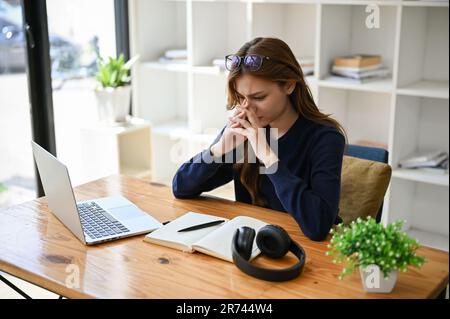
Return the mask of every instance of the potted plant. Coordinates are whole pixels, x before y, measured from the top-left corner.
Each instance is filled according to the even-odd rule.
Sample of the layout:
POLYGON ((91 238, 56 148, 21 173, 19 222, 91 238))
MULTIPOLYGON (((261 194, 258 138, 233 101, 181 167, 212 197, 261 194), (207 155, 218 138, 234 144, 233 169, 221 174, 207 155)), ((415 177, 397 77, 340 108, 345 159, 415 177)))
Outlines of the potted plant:
POLYGON ((122 53, 118 58, 109 57, 107 61, 106 61, 99 56, 97 61, 98 65, 98 71, 96 75, 96 78, 100 86, 95 89, 98 106, 99 121, 112 124, 117 123, 126 122, 130 104, 131 94, 131 82, 130 71, 131 67, 139 57, 135 57, 126 62, 122 53))
POLYGON ((397 279, 397 271, 406 272, 409 265, 420 267, 424 264, 425 258, 416 255, 416 250, 420 247, 417 241, 402 231, 404 221, 397 221, 385 226, 381 223, 377 223, 374 218, 369 217, 364 220, 359 218, 347 226, 340 224, 334 229, 331 230, 332 238, 328 246, 329 250, 326 254, 333 257, 333 263, 344 262, 348 263, 338 278, 342 279, 347 275, 353 272, 355 268, 359 267, 362 283, 365 290, 369 292, 390 293, 394 287, 397 279))

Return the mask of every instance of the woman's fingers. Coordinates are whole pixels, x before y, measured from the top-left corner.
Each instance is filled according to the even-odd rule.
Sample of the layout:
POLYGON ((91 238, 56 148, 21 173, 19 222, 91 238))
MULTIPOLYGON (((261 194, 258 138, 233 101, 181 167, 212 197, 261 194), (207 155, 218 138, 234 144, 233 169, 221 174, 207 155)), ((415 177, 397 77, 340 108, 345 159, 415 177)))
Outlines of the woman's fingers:
MULTIPOLYGON (((232 119, 244 119, 245 117, 245 112, 239 111, 241 112, 239 112, 232 117, 230 117, 228 118, 230 122, 230 126, 234 123, 235 123, 237 122, 232 119)), ((239 122, 237 126, 234 127, 238 127, 240 126, 239 122)))
POLYGON ((242 128, 231 128, 230 130, 235 133, 246 137, 247 135, 247 130, 242 128))
POLYGON ((260 124, 258 119, 255 113, 252 109, 246 108, 240 108, 246 115, 247 118, 251 125, 255 127, 260 127, 260 124))
POLYGON ((242 127, 246 128, 250 128, 253 126, 246 120, 238 117, 234 117, 230 120, 236 123, 239 123, 242 127))
MULTIPOLYGON (((229 123, 228 121, 228 126, 231 127, 235 122, 231 120, 236 117, 239 118, 245 118, 245 112, 236 108, 234 112, 232 117, 228 117, 229 123)), ((234 126, 234 127, 238 127, 241 125, 239 124, 235 125, 234 126)))
POLYGON ((259 127, 259 121, 255 113, 251 110, 247 110, 247 116, 249 121, 253 126, 258 127, 259 127))
POLYGON ((234 110, 233 108, 234 113, 233 111, 233 116, 236 116, 240 114, 241 112, 242 114, 242 110, 240 106, 235 106, 234 110))
POLYGON ((233 117, 237 117, 244 118, 245 116, 245 112, 241 110, 236 109, 236 111, 233 115, 233 117))

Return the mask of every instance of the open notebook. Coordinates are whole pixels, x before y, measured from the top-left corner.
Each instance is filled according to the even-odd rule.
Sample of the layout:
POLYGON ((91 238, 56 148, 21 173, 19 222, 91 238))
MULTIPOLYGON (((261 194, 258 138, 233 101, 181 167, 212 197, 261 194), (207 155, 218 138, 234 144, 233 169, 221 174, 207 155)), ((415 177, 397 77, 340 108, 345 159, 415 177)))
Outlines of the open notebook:
MULTIPOLYGON (((217 216, 192 212, 188 212, 144 237, 144 241, 188 252, 198 251, 227 261, 232 262, 231 244, 234 233, 239 227, 246 226, 254 228, 256 232, 262 227, 267 224, 257 219, 245 216, 239 216, 230 220, 217 216), (195 225, 213 221, 217 220, 225 220, 225 222, 219 225, 186 232, 178 232, 178 230, 195 225)), ((261 253, 254 242, 251 258, 252 259, 261 253)))

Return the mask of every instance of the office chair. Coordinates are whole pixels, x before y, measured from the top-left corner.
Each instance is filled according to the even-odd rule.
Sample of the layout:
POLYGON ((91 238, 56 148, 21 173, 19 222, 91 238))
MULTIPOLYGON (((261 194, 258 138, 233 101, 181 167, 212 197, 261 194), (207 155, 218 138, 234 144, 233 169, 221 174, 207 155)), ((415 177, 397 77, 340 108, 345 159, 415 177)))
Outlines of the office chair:
POLYGON ((348 144, 347 147, 345 154, 346 155, 359 158, 375 161, 381 162, 387 164, 388 162, 388 151, 384 149, 380 148, 371 147, 356 145, 348 144))
MULTIPOLYGON (((348 144, 345 151, 345 155, 349 156, 368 160, 375 161, 387 164, 388 162, 388 156, 389 154, 387 150, 380 148, 371 147, 356 145, 348 144)), ((381 219, 383 207, 383 202, 376 216, 376 221, 379 223, 381 219)))

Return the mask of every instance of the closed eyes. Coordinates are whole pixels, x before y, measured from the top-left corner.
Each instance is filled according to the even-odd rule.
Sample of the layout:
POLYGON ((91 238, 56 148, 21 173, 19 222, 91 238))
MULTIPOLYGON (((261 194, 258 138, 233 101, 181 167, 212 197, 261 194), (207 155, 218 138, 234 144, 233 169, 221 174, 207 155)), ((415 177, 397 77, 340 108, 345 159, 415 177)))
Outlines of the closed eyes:
POLYGON ((254 99, 260 101, 265 99, 265 96, 260 96, 262 97, 254 97, 254 99))
MULTIPOLYGON (((249 98, 259 101, 265 100, 264 99, 267 97, 265 96, 253 96, 255 97, 251 97, 249 98)), ((237 95, 237 99, 240 101, 241 101, 245 98, 240 95, 237 95)))

